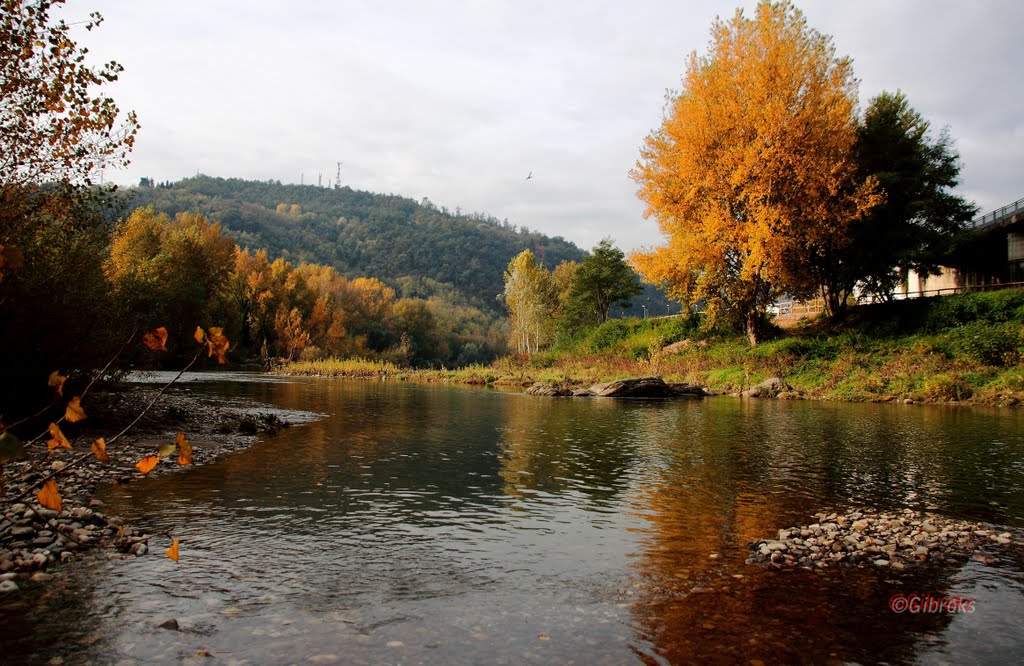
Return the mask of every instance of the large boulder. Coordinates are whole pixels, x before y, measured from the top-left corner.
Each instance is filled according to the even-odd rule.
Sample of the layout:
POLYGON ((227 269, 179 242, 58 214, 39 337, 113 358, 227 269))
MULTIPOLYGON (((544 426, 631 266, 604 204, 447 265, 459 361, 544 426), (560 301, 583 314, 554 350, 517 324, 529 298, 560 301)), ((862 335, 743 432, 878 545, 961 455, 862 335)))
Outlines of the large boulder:
POLYGON ((773 377, 753 386, 742 394, 749 397, 766 397, 771 398, 778 397, 780 393, 790 389, 781 378, 773 377))
POLYGON ((666 398, 686 396, 697 397, 702 397, 707 394, 702 387, 688 384, 669 384, 657 377, 643 377, 618 380, 595 385, 590 388, 588 394, 600 397, 657 398, 666 398))
POLYGON ((526 394, 544 396, 566 396, 571 395, 571 392, 567 389, 551 384, 541 382, 537 382, 532 385, 526 390, 526 394))
POLYGON ((558 385, 540 382, 531 385, 525 392, 530 395, 553 396, 592 397, 644 398, 702 397, 709 395, 704 388, 696 385, 681 383, 667 383, 657 377, 644 377, 617 380, 594 385, 590 387, 579 387, 572 389, 558 385))

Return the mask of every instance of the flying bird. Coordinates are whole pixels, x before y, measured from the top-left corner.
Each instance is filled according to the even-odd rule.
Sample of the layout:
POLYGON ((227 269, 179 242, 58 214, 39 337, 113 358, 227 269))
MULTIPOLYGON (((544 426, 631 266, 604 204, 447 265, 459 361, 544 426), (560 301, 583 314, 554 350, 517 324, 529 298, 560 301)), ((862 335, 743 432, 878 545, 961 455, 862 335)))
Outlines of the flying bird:
POLYGON ((525 180, 530 180, 532 177, 532 172, 531 170, 525 180))

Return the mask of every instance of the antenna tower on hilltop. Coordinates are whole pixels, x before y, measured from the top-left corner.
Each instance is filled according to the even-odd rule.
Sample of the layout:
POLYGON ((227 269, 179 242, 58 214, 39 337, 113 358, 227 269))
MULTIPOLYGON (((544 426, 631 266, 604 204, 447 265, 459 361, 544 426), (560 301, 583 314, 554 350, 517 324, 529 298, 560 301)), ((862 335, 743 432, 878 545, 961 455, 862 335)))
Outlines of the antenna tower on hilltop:
POLYGON ((335 185, 335 189, 340 189, 341 169, 343 163, 339 161, 337 164, 337 168, 335 185))

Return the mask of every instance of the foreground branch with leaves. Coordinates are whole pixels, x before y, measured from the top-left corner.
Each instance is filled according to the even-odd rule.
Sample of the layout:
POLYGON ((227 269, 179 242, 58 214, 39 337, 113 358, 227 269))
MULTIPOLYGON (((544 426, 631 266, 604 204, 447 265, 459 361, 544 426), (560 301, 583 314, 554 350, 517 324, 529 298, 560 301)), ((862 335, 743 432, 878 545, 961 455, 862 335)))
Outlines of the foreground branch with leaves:
MULTIPOLYGON (((198 327, 193 335, 200 348, 189 362, 168 382, 162 386, 134 419, 112 436, 67 438, 61 427, 63 423, 76 424, 87 418, 83 400, 98 378, 104 375, 116 358, 94 377, 80 394, 72 396, 63 404, 64 412, 59 418, 49 423, 44 431, 24 443, 12 431, 13 427, 29 424, 24 421, 10 426, 0 423, 0 493, 5 492, 3 466, 26 457, 34 447, 45 441, 48 453, 46 459, 52 461, 49 474, 42 474, 32 466, 7 484, 21 489, 1 502, 12 506, 34 496, 41 509, 24 504, 24 512, 36 516, 44 522, 56 520, 67 513, 58 479, 94 458, 101 463, 111 463, 110 447, 135 427, 171 386, 179 380, 205 354, 224 364, 230 344, 220 327, 211 327, 208 331, 198 327), (52 460, 61 449, 75 450, 90 440, 89 448, 69 461, 52 460), (44 509, 55 513, 52 519, 44 514, 44 509)), ((161 444, 154 451, 135 462, 134 467, 145 476, 162 461, 176 455, 178 465, 192 465, 193 449, 185 434, 179 432, 174 441, 161 444)), ((167 328, 159 327, 142 335, 142 345, 154 352, 166 352, 167 328)), ((67 377, 55 371, 47 378, 55 397, 53 407, 61 406, 67 377)), ((167 556, 178 561, 179 540, 173 539, 167 556)), ((84 544, 81 536, 65 529, 63 535, 80 546, 84 544)), ((126 536, 123 528, 117 532, 122 545, 136 545, 124 541, 126 536)), ((0 570, 6 565, 0 562, 0 570)), ((135 338, 135 332, 128 341, 135 338)), ((44 409, 37 417, 44 415, 44 409)))

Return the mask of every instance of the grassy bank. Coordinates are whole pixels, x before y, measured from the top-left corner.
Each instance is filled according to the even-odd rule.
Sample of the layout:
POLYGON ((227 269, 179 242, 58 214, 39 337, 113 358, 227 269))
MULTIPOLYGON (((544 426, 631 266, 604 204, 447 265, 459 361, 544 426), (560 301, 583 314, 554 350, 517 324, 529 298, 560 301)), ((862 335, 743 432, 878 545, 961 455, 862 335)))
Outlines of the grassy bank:
POLYGON ((765 342, 752 349, 739 335, 702 332, 696 319, 614 319, 540 354, 505 357, 489 366, 475 366, 453 371, 411 371, 363 361, 328 361, 287 366, 285 372, 339 376, 380 376, 477 384, 520 385, 541 381, 578 385, 632 376, 659 375, 669 381, 697 383, 718 392, 737 393, 769 377, 781 377, 791 388, 790 396, 849 401, 903 400, 1011 405, 1024 401, 1024 290, 1006 290, 856 307, 843 322, 814 321, 789 331, 773 329, 765 342))

